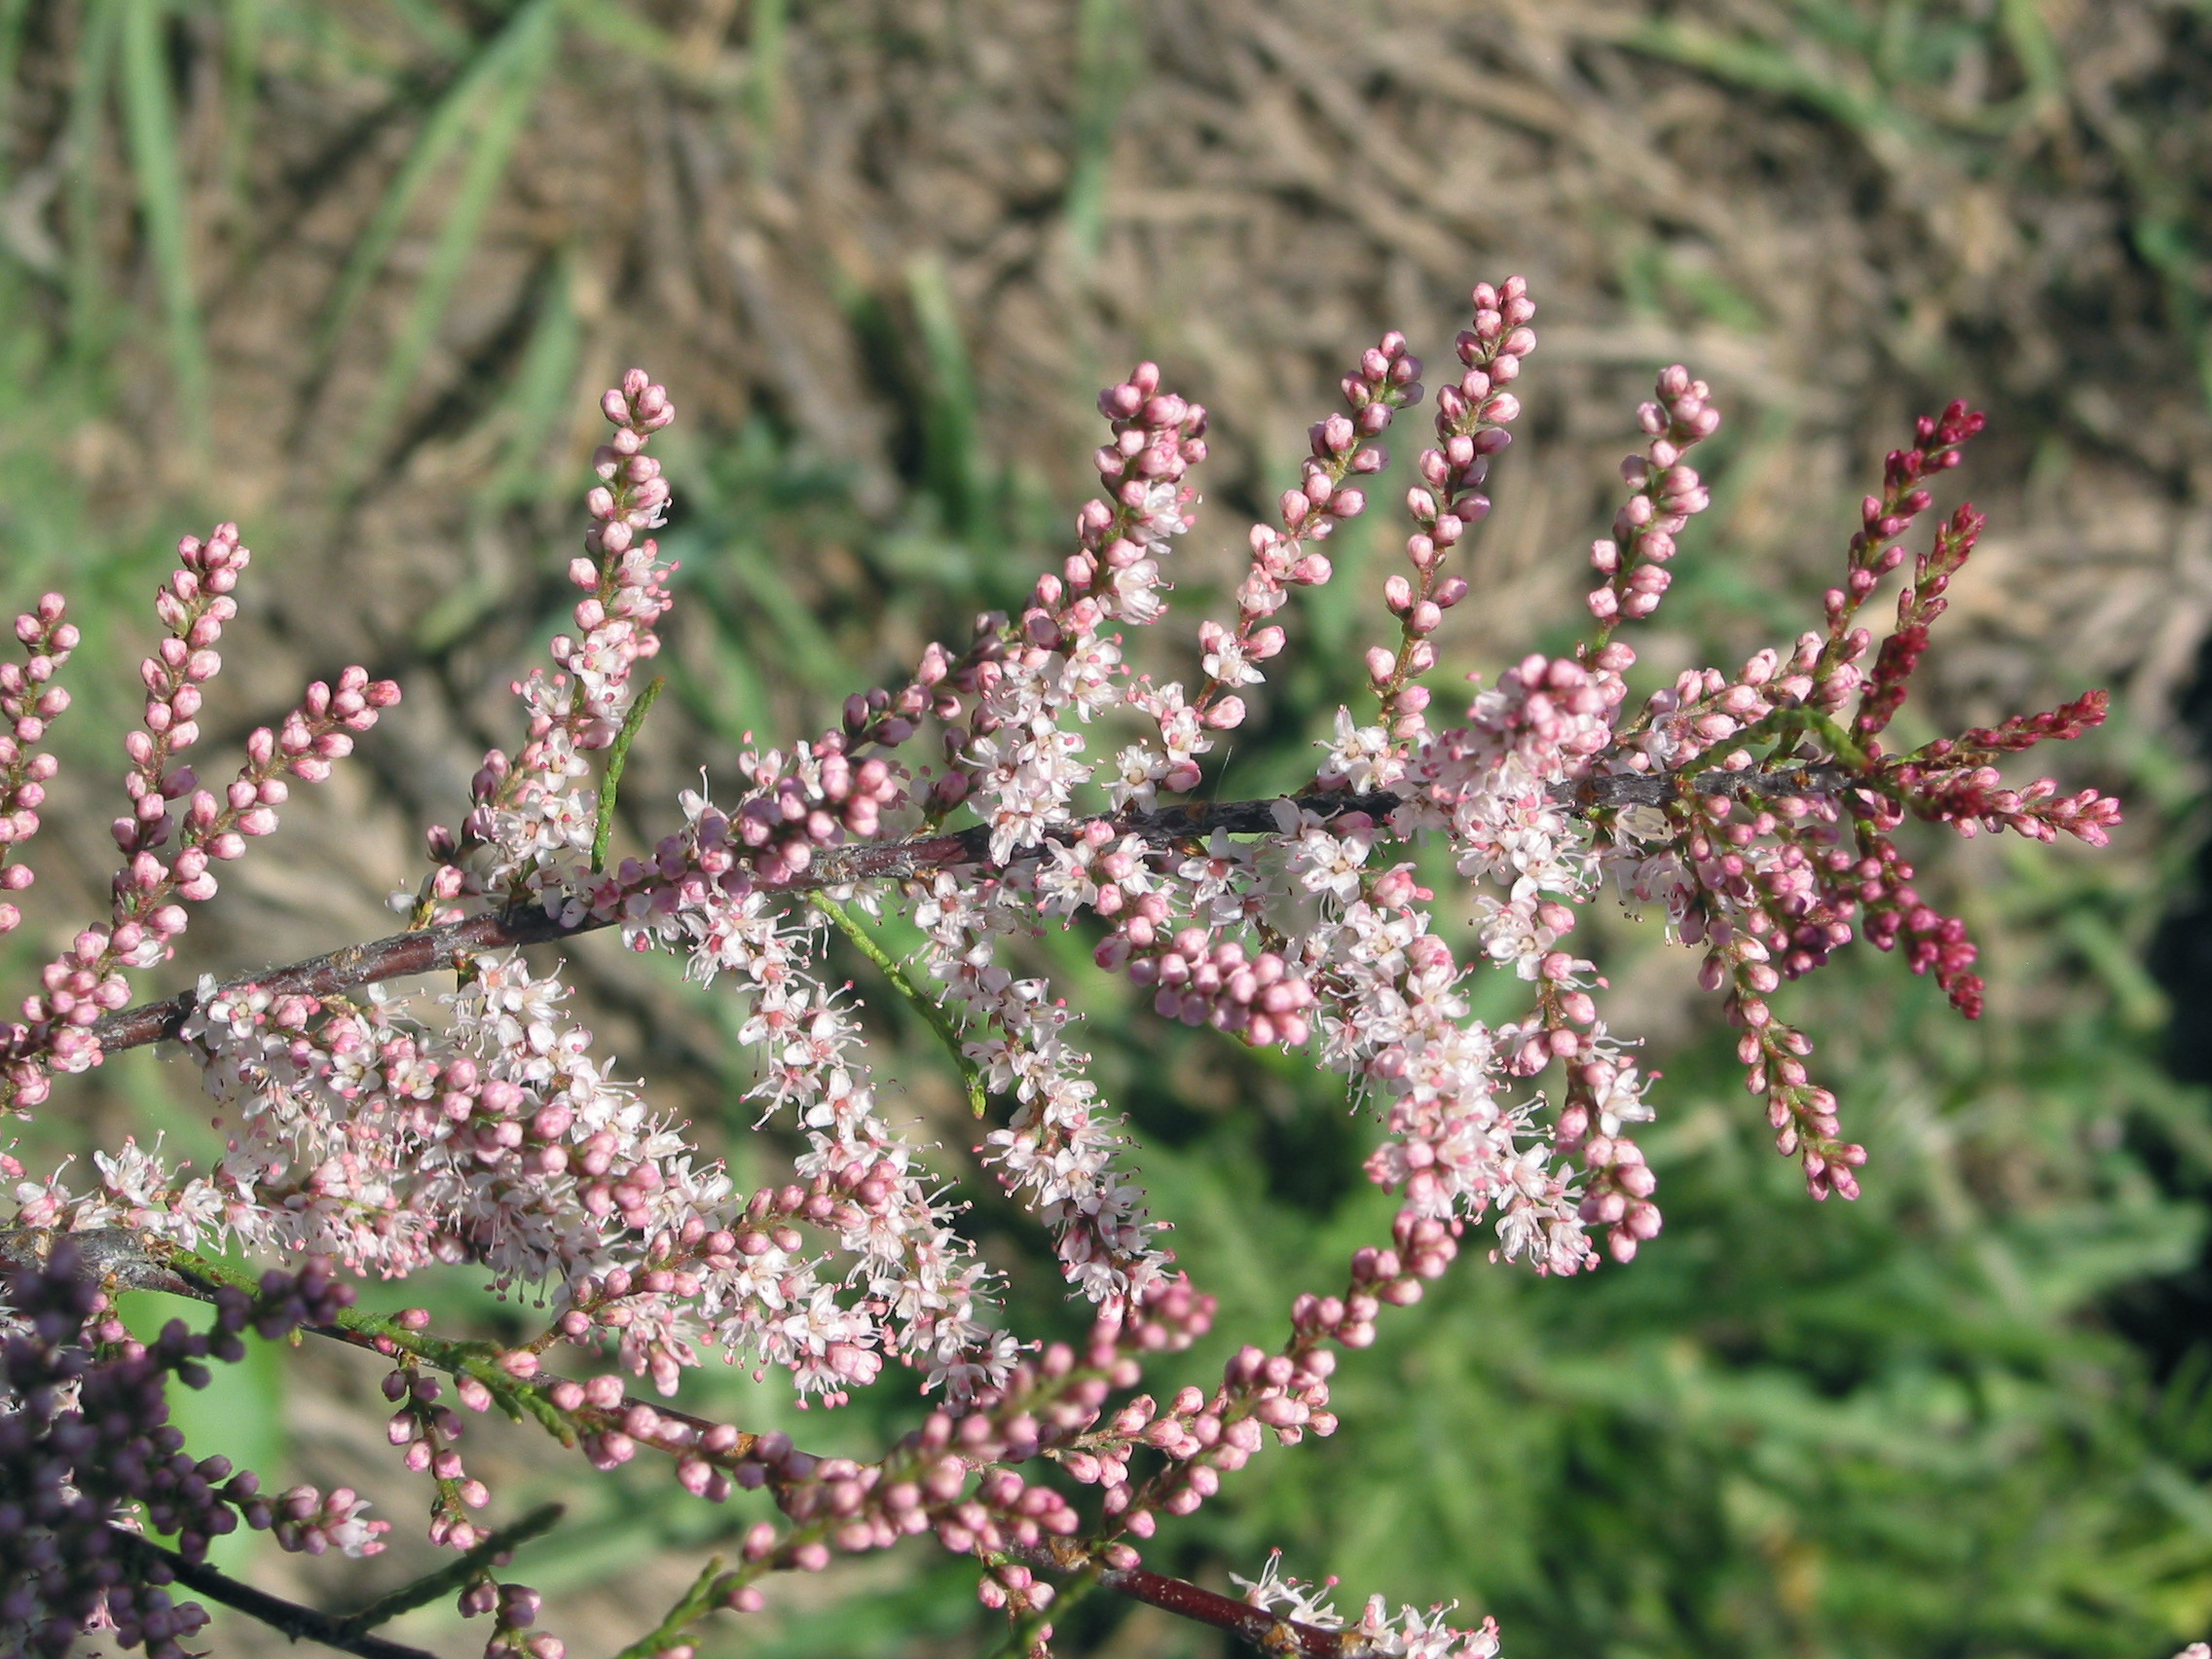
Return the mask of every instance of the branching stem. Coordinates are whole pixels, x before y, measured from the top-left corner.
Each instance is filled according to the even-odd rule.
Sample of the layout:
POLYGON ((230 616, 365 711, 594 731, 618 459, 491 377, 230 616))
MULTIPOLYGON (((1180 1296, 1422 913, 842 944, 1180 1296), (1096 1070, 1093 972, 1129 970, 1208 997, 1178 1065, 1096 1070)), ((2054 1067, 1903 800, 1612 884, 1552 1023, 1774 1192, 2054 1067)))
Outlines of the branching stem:
POLYGON ((611 836, 620 782, 625 769, 628 754, 650 709, 666 685, 666 676, 657 676, 639 693, 609 748, 597 800, 597 815, 591 852, 591 868, 595 873, 602 872, 611 836))
POLYGON ((176 1581, 199 1595, 263 1622, 296 1641, 305 1639, 364 1659, 438 1659, 434 1654, 350 1627, 351 1621, 310 1608, 240 1582, 204 1564, 193 1564, 180 1555, 134 1532, 110 1526, 107 1538, 115 1555, 134 1563, 142 1571, 159 1564, 176 1581))
POLYGON ((817 894, 810 902, 882 973, 902 998, 914 1010, 938 1037, 958 1070, 974 1116, 984 1117, 987 1104, 981 1070, 965 1053, 961 1035, 940 1002, 913 984, 897 959, 882 947, 846 907, 824 894, 817 894))
MULTIPOLYGON (((534 909, 485 913, 359 944, 226 982, 218 991, 253 986, 275 995, 342 996, 376 982, 450 970, 472 953, 564 940, 615 925, 620 918, 588 916, 570 925, 534 909)), ((1868 785, 1851 766, 1814 763, 1766 772, 1706 770, 1694 775, 1628 773, 1567 781, 1552 787, 1553 797, 1577 815, 1627 804, 1665 802, 1683 790, 1710 794, 1832 794, 1868 785)), ((825 849, 806 871, 777 890, 810 894, 873 881, 913 879, 941 870, 988 866, 989 829, 978 827, 956 833, 825 849)), ((1259 833, 1273 831, 1276 798, 1233 802, 1203 802, 1070 823, 1053 830, 1053 840, 1073 839, 1095 821, 1161 845, 1205 838, 1213 832, 1259 833)), ((108 1014, 90 1028, 105 1053, 175 1038, 203 999, 189 991, 108 1014)), ((1380 820, 1403 803, 1396 793, 1291 796, 1296 807, 1332 819, 1358 812, 1380 820)), ((1834 721, 1816 716, 1821 735, 1858 751, 1834 721)), ((1011 863, 1041 856, 1035 848, 1018 852, 1011 863)))

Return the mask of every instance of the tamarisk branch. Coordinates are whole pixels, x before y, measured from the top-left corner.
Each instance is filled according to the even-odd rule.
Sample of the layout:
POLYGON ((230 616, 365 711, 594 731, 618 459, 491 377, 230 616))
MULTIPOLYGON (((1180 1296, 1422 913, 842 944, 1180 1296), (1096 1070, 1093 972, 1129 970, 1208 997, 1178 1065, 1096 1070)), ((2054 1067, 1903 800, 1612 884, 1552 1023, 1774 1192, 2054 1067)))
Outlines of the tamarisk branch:
MULTIPOLYGON (((1962 506, 1914 563, 1887 644, 1859 620, 1981 418, 1955 403, 1890 455, 1820 629, 1631 698, 1632 632, 1663 600, 1683 531, 1711 498, 1688 455, 1719 425, 1710 387, 1678 364, 1658 375, 1610 537, 1592 544, 1591 633, 1566 655, 1530 651, 1450 712, 1431 692, 1444 615, 1475 590, 1456 567, 1514 422, 1535 309, 1521 278, 1477 286, 1405 505, 1412 522, 1358 711, 1340 706, 1309 781, 1273 798, 1194 803, 1293 638, 1292 591, 1331 580, 1328 535, 1365 511, 1393 417, 1422 399, 1421 365, 1394 330, 1361 353, 1233 588, 1196 630, 1193 677, 1133 674, 1124 645, 1169 610, 1168 557, 1193 525, 1208 417, 1145 363, 1100 394, 1099 492, 1020 606, 922 648, 907 679, 849 696, 830 730, 742 751, 719 804, 702 784, 653 847, 607 867, 617 784, 677 590, 657 540, 670 490, 646 445, 676 417, 666 389, 636 369, 605 394, 572 625, 516 689, 525 736, 484 756, 458 827, 432 826, 407 932, 135 1007, 132 976, 174 961, 178 937, 302 783, 320 782, 401 691, 356 667, 313 685, 222 785, 190 755, 248 555, 234 525, 179 543, 128 774, 111 904, 48 960, 0 1040, 0 1108, 30 1116, 110 1051, 179 1040, 215 1107, 226 1154, 205 1172, 134 1136, 39 1179, 0 1149, 18 1207, 0 1227, 17 1330, 1 1347, 20 1408, 0 1421, 32 1456, 0 1458, 0 1577, 24 1576, 43 1652, 103 1618, 164 1659, 205 1621, 149 1556, 117 1581, 106 1530, 137 1507, 189 1563, 235 1524, 271 1528, 287 1549, 373 1554, 387 1528, 350 1488, 261 1493, 258 1473, 182 1454, 163 1390, 244 1354, 240 1334, 313 1330, 386 1358, 389 1441, 430 1487, 428 1539, 461 1562, 412 1588, 495 1617, 492 1651, 567 1659, 529 1588, 481 1572, 490 1487, 466 1471, 458 1404, 533 1421, 603 1473, 648 1450, 704 1502, 769 1486, 784 1518, 752 1526, 735 1568, 710 1567, 634 1653, 668 1651, 699 1616, 762 1607, 755 1580, 929 1534, 982 1566, 977 1594, 1042 1656, 1057 1593, 1033 1563, 1306 1659, 1496 1659, 1497 1629, 1371 1596, 1355 1624, 1272 1558, 1242 1603, 1145 1569, 1137 1546, 1268 1450, 1338 1432, 1330 1377, 1487 1229, 1496 1260, 1559 1275, 1630 1263, 1663 1224, 1638 1128, 1657 1116, 1652 1070, 1601 1004, 1602 966, 1577 954, 1578 914, 1613 892, 1654 907, 1737 1027, 1744 1081, 1814 1197, 1853 1198, 1866 1155, 1767 998, 1863 937, 1980 1012, 1975 943, 1922 895, 1895 831, 1910 821, 2102 845, 2121 807, 2093 789, 2006 785, 2003 760, 2103 720, 2102 692, 1892 756, 1879 747, 1981 523, 1962 506), (1210 1390, 1159 1373, 1207 1332, 1217 1309, 1178 1262, 1052 953, 1005 949, 1057 925, 1165 1017, 1340 1076, 1377 1132, 1360 1170, 1391 1198, 1390 1228, 1354 1249, 1338 1293, 1298 1292, 1278 1347, 1241 1342, 1210 1390), (560 963, 518 951, 610 927, 737 999, 735 1039, 761 1062, 743 1098, 795 1129, 806 1150, 752 1191, 572 1019, 560 963), (895 893, 916 945, 871 958, 942 1041, 977 1102, 1003 1097, 971 1168, 1035 1221, 1041 1253, 1096 1317, 1083 1346, 1025 1339, 935 1153, 878 1102, 877 1032, 820 922, 861 887, 895 893), (825 1456, 638 1399, 625 1377, 648 1377, 665 1399, 715 1350, 830 1407, 905 1372, 938 1406, 877 1458, 825 1456), (360 1312, 346 1275, 390 1279, 463 1261, 553 1310, 519 1346, 433 1336, 427 1311, 360 1312), (102 1292, 125 1284, 177 1286, 214 1306, 213 1328, 135 1342, 102 1292), (448 970, 458 978, 435 1021, 362 988, 448 970), (1454 868, 1449 919, 1404 851, 1431 835, 1454 868), (1478 1018, 1470 978, 1510 974, 1518 1017, 1478 1018), (213 1244, 307 1262, 259 1276, 199 1252, 213 1244), (543 1357, 561 1343, 611 1362, 586 1381, 554 1376, 543 1357)), ((77 631, 55 594, 16 620, 23 661, 0 663, 0 892, 18 893, 55 757, 42 753, 77 631)))
MULTIPOLYGON (((619 919, 588 915, 571 924, 537 909, 483 913, 350 946, 221 983, 218 992, 254 987, 274 995, 343 996, 377 982, 449 970, 477 952, 544 943, 602 931, 619 919)), ((1077 821, 1051 830, 1049 841, 1073 842, 1094 822, 1159 845, 1205 838, 1218 831, 1235 834, 1272 832, 1279 800, 1331 821, 1357 813, 1381 820, 1403 802, 1394 792, 1371 792, 1192 804, 1077 821)), ((1626 773, 1554 785, 1552 796, 1576 813, 1632 805, 1655 805, 1686 793, 1714 796, 1828 795, 1861 786, 1847 768, 1823 763, 1772 771, 1706 771, 1693 776, 1626 773)), ((989 829, 980 826, 953 833, 829 849, 804 869, 774 884, 774 892, 821 891, 874 881, 912 879, 939 870, 975 867, 987 872, 1041 856, 1041 848, 1024 849, 999 866, 989 862, 989 829)), ((203 998, 193 990, 103 1016, 90 1028, 103 1051, 116 1051, 174 1038, 203 998)))

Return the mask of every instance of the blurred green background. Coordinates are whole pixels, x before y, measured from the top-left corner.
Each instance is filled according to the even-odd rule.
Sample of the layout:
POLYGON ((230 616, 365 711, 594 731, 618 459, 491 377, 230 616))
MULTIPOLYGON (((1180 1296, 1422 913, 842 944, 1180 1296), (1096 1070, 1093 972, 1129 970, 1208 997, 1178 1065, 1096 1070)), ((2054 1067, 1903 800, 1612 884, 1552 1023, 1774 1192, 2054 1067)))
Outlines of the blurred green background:
MULTIPOLYGON (((1983 942, 1991 1014, 1969 1027, 1895 962, 1862 950, 1783 997, 1872 1156, 1858 1204, 1814 1206, 1769 1139, 1682 956, 1624 923, 1600 929, 1618 1028, 1650 1034, 1666 1232, 1631 1268, 1555 1283, 1469 1259, 1341 1373, 1339 1437, 1260 1459, 1198 1516, 1165 1529, 1153 1560, 1220 1587, 1281 1546, 1289 1572, 1499 1617, 1512 1656, 2153 1655, 2212 1633, 2212 1281, 2203 1269, 2212 1176, 2212 931, 2194 894, 2204 824, 2199 658, 2212 617, 2212 15, 2172 0, 0 0, 0 598, 62 587, 86 635, 28 927, 0 944, 17 984, 104 899, 118 743, 174 536, 236 517, 258 555, 205 722, 210 758, 346 661, 402 681, 407 702, 229 883, 158 990, 387 931, 384 894, 418 879, 422 825, 456 818, 481 752, 517 728, 505 686, 562 623, 596 392, 634 360, 669 384, 681 596, 663 661, 672 681, 628 774, 629 835, 650 838, 700 767, 724 773, 745 731, 785 742, 1059 558, 1087 490, 1094 390, 1145 354, 1216 413, 1200 528, 1178 556, 1186 619, 1236 579, 1244 525, 1286 483, 1343 368, 1387 325, 1444 360, 1471 281, 1526 272, 1540 307, 1523 435, 1503 463, 1445 659, 1455 676, 1571 638, 1585 561, 1653 370, 1679 359, 1712 380, 1728 419, 1669 604, 1639 642, 1654 681, 1809 626, 1864 492, 1912 415, 1962 395, 1993 417, 1943 504, 1969 490, 1992 520, 1899 733, 1910 739, 2111 684, 2113 724, 2050 764, 2127 797, 2130 824, 2109 853, 1923 841, 1928 880, 1983 942)), ((1186 1266, 1223 1300, 1222 1335, 1162 1384, 1213 1375, 1228 1342, 1280 1331, 1286 1287, 1324 1286, 1388 1212, 1357 1171, 1370 1134, 1328 1081, 1152 1020, 1063 938, 1050 942, 1186 1266)), ((485 1424, 470 1456, 509 1513, 558 1493, 572 1522, 517 1560, 575 1655, 609 1652, 647 1627, 752 1508, 708 1509, 652 1470, 590 1479, 547 1443, 485 1424)), ((233 1547, 233 1567, 319 1605, 344 1606, 429 1563, 368 1370, 313 1347, 236 1369, 190 1408, 193 1447, 377 1495, 395 1547, 357 1569, 233 1547)), ((783 1168, 790 1141, 752 1132, 732 1006, 601 940, 577 957, 585 1017, 749 1178, 783 1168)), ((766 1614, 705 1634, 712 1654, 980 1655, 1000 1639, 962 1566, 919 1546, 777 1590, 766 1614)), ((1382 510, 1356 526, 1220 788, 1240 795, 1295 780, 1375 639, 1396 533, 1382 510)), ((70 1087, 18 1148, 28 1162, 156 1131, 198 1158, 215 1149, 187 1075, 141 1051, 70 1087)), ((797 1419, 780 1390, 718 1373, 686 1383, 701 1409, 864 1452, 914 1419, 910 1397, 797 1419)), ((957 1173, 971 1130, 927 1032, 887 1008, 877 1083, 927 1119, 957 1173)), ((1026 1330, 1074 1329, 1035 1232, 979 1191, 977 1219, 1026 1330)), ((1099 1599, 1064 1620, 1064 1653, 1214 1653, 1212 1634, 1099 1599)), ((368 1292, 489 1333, 517 1318, 462 1275, 368 1292)), ((442 1610, 392 1633, 457 1654, 474 1646, 442 1610)), ((276 1651, 276 1637, 225 1617, 217 1651, 276 1651)), ((1425 418, 1401 429, 1392 501, 1425 418)))

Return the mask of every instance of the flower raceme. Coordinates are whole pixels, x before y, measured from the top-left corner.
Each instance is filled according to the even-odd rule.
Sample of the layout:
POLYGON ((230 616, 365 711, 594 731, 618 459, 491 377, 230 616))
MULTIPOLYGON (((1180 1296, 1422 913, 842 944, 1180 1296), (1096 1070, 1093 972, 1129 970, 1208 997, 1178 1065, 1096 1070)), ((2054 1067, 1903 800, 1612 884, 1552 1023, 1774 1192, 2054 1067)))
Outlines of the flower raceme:
MULTIPOLYGON (((1192 530, 1208 418, 1144 363, 1098 400, 1108 430, 1069 554, 1011 611, 923 650, 909 678, 848 697, 834 728, 742 757, 719 801, 703 786, 650 855, 605 864, 607 819, 672 594, 655 531, 671 498, 649 442, 676 415, 666 390, 636 370, 606 395, 572 629, 516 688, 528 727, 519 749, 486 756, 459 829, 435 828, 407 932, 329 957, 134 1008, 130 975, 166 962, 219 864, 273 828, 290 777, 316 782, 399 691, 353 669, 309 695, 219 793, 182 759, 246 556, 232 526, 181 545, 130 758, 112 915, 82 930, 0 1037, 6 1100, 23 1114, 116 1047, 173 1038, 198 1065, 231 1140, 220 1165, 198 1172, 131 1140, 100 1154, 85 1190, 18 1167, 11 1261, 55 1235, 129 1236, 147 1281, 212 1295, 215 1242, 400 1278, 432 1263, 471 1263, 552 1303, 543 1331, 511 1350, 432 1336, 419 1312, 387 1319, 318 1306, 311 1326, 389 1359, 393 1443, 435 1484, 433 1538, 466 1553, 461 1610, 497 1613, 490 1650, 558 1654, 523 1586, 498 1587, 441 1372, 463 1406, 532 1415, 604 1469, 653 1452, 704 1498, 765 1488, 780 1509, 635 1652, 672 1651, 710 1606, 757 1607, 756 1578, 926 1531, 985 1563, 982 1595, 1042 1648, 1056 1576, 1140 1598, 1286 1651, 1490 1656, 1495 1631, 1373 1604, 1354 1628, 1272 1566, 1241 1604, 1146 1569, 1135 1546, 1267 1447, 1335 1431, 1330 1376, 1486 1226, 1497 1256, 1562 1274, 1631 1258, 1661 1225, 1637 1128, 1653 1118, 1652 1073, 1604 1015, 1597 966, 1573 948, 1579 916, 1608 891, 1658 910, 1740 1028, 1746 1079, 1815 1196, 1854 1196, 1863 1155, 1769 998, 1862 933, 1978 1013, 1973 944, 1923 898, 1897 837, 1907 820, 2102 843, 2118 803, 2001 779, 2004 757, 2101 721, 2103 694, 1897 754, 1882 745, 1982 520, 1962 506, 1914 559, 1884 641, 1860 620, 1982 419, 1954 403, 1890 456, 1817 626, 1730 669, 1698 669, 1637 700, 1629 634, 1663 602, 1684 529, 1710 500, 1690 455, 1720 424, 1710 388, 1677 366, 1659 375, 1610 531, 1591 548, 1590 632, 1571 651, 1523 656, 1448 716, 1430 688, 1444 614, 1468 597, 1488 472, 1509 444, 1535 308, 1520 278, 1478 286, 1405 501, 1411 522, 1357 706, 1339 709, 1309 786, 1271 801, 1202 800, 1209 757, 1296 642, 1291 592, 1331 580, 1330 535, 1367 510, 1392 422, 1423 399, 1422 366, 1394 332, 1361 354, 1271 521, 1252 526, 1231 612, 1198 620, 1186 676, 1156 680, 1124 659, 1131 633, 1167 617, 1175 543, 1192 530), (1285 1342, 1240 1347, 1215 1385, 1135 1394, 1145 1373, 1207 1329, 1213 1306, 1175 1267, 1068 1007, 1017 943, 1081 920, 1096 956, 1169 1019, 1315 1055, 1379 1126, 1365 1170, 1398 1204, 1390 1235, 1357 1251, 1339 1284, 1296 1298, 1285 1342), (511 947, 610 928, 736 995, 760 1070, 751 1098, 805 1140, 786 1179, 746 1193, 569 1017, 560 971, 535 974, 511 947), (876 1088, 858 995, 825 960, 830 930, 848 933, 944 1040, 986 1124, 972 1156, 1047 1231, 1071 1290, 1096 1307, 1087 1345, 1039 1346, 1007 1328, 940 1154, 876 1088), (938 1407, 875 1463, 833 1458, 628 1396, 618 1373, 649 1377, 664 1402, 718 1349, 833 1406, 903 1367, 938 1407), (1442 842, 1479 920, 1470 948, 1455 948, 1408 852, 1442 842), (1471 976, 1489 967, 1526 985, 1524 1014, 1493 1025, 1471 1015, 1471 976), (436 1021, 381 993, 381 981, 438 969, 456 975, 436 1021), (923 943, 897 963, 846 906, 902 908, 923 943), (557 1345, 618 1366, 579 1383, 550 1369, 557 1345)), ((17 622, 25 660, 0 667, 1 887, 18 892, 53 760, 35 748, 68 700, 54 681, 77 638, 55 595, 17 622)), ((44 1524, 59 1590, 0 1616, 24 1631, 110 1622, 158 1646, 122 1571, 70 1562, 144 1497, 85 1485, 94 1521, 44 1524)), ((72 1255, 48 1247, 11 1291, 62 1398, 117 1350, 100 1300, 55 1287, 72 1255)))

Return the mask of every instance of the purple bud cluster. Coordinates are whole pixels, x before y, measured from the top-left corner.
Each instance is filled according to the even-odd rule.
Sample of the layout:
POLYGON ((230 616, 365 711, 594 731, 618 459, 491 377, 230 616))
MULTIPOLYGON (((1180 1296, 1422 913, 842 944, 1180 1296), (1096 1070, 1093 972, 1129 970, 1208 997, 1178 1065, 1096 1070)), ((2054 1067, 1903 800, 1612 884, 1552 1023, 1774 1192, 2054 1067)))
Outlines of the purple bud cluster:
POLYGON ((216 1294, 213 1328, 199 1335, 172 1319, 152 1344, 131 1340, 71 1240, 60 1239, 44 1265, 21 1267, 7 1280, 6 1336, 0 1349, 11 1410, 0 1416, 0 1640, 27 1654, 60 1655, 86 1629, 109 1629, 124 1649, 144 1646, 151 1659, 185 1659, 184 1641, 206 1622, 202 1608, 170 1599, 166 1564, 130 1551, 123 1526, 174 1536, 176 1552, 190 1564, 203 1561, 210 1540, 243 1525, 273 1531, 287 1548, 318 1553, 335 1542, 358 1554, 373 1551, 384 1523, 363 1523, 352 1493, 297 1488, 271 1500, 255 1478, 219 1456, 194 1460, 168 1418, 166 1387, 172 1378, 193 1388, 206 1385, 208 1358, 232 1362, 243 1356, 242 1331, 277 1338, 304 1324, 328 1325, 352 1300, 351 1288, 313 1262, 296 1277, 272 1272, 254 1296, 228 1286, 216 1294))

